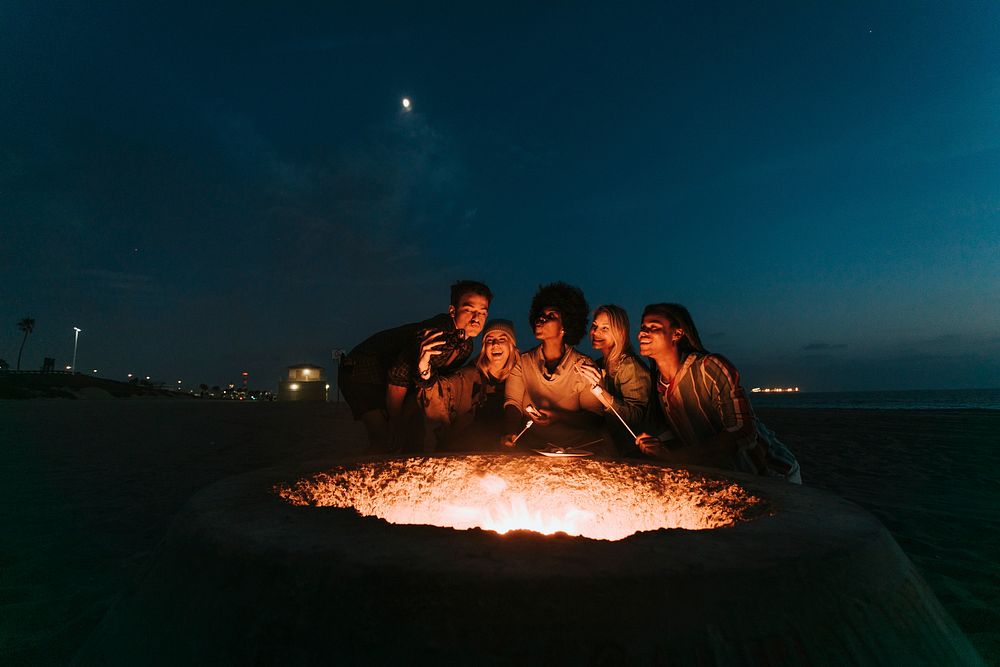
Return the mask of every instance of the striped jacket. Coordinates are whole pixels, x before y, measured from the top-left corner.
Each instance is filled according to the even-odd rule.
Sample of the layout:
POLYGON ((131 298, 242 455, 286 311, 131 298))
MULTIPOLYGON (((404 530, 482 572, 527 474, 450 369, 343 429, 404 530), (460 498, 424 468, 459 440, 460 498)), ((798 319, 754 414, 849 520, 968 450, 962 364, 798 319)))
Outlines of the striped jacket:
POLYGON ((725 358, 716 354, 691 352, 686 357, 680 369, 669 385, 663 382, 654 363, 653 374, 656 401, 672 432, 673 442, 666 440, 667 447, 694 447, 725 430, 735 435, 738 447, 737 458, 733 463, 734 469, 757 474, 795 479, 799 477, 799 466, 791 452, 756 418, 745 392, 740 384, 738 370, 725 358))

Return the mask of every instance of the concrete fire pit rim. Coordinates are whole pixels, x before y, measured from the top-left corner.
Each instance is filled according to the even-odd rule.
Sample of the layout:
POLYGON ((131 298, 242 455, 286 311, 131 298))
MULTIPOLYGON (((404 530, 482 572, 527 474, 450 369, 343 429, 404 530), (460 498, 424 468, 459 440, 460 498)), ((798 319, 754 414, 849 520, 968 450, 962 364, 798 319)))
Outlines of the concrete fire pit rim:
POLYGON ((754 561, 773 569, 774 562, 785 561, 792 565, 803 558, 836 557, 872 540, 893 542, 884 527, 864 509, 823 491, 752 476, 693 467, 682 469, 713 479, 730 480, 771 503, 774 514, 731 527, 698 531, 674 529, 645 532, 614 542, 562 535, 546 536, 528 532, 501 534, 477 529, 463 531, 424 525, 394 525, 375 517, 362 517, 353 510, 289 505, 272 490, 277 486, 333 467, 400 457, 335 457, 257 471, 219 481, 192 497, 179 519, 186 533, 197 532, 201 539, 217 542, 221 548, 268 555, 312 553, 321 554, 339 567, 364 569, 370 567, 403 571, 446 571, 455 576, 478 576, 503 571, 522 577, 581 576, 600 573, 611 577, 628 570, 630 576, 673 570, 698 571, 710 562, 713 570, 746 570, 754 561))

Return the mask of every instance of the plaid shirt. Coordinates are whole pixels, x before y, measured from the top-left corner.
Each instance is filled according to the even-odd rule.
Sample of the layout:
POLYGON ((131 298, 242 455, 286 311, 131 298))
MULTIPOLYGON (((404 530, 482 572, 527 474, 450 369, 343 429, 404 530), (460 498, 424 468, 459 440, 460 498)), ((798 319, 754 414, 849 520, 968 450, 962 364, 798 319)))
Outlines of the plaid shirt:
MULTIPOLYGON (((436 374, 449 374, 463 367, 471 355, 473 344, 471 339, 465 338, 446 341, 436 350, 440 353, 430 357, 429 364, 432 372, 429 380, 419 378, 418 367, 420 343, 422 339, 419 329, 411 346, 404 347, 388 373, 388 384, 411 388, 428 386, 436 374)), ((449 316, 447 326, 429 327, 449 332, 456 331, 449 316)))
MULTIPOLYGON (((344 358, 342 367, 349 372, 352 382, 380 385, 392 384, 398 386, 413 387, 420 340, 420 331, 427 329, 454 330, 453 320, 446 312, 425 320, 376 333, 358 345, 344 358)), ((441 368, 447 372, 461 367, 471 354, 472 340, 464 340, 459 345, 444 345, 445 354, 432 357, 431 364, 435 369, 441 368), (458 354, 453 362, 445 366, 449 357, 457 349, 458 354)))

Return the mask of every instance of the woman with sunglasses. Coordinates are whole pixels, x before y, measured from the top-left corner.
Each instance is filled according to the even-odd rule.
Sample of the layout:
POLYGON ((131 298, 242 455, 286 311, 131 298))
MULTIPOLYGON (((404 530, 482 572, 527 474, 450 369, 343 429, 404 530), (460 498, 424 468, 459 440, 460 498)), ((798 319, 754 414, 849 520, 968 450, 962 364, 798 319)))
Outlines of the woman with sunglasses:
POLYGON ((702 465, 782 478, 795 483, 801 483, 800 465, 784 444, 756 418, 745 392, 739 382, 739 372, 725 357, 705 351, 689 312, 680 304, 660 303, 645 307, 638 337, 640 353, 653 361, 652 378, 656 391, 651 410, 666 420, 669 429, 658 436, 641 433, 635 443, 645 455, 675 463, 702 465))
POLYGON ((438 449, 449 451, 487 450, 496 448, 498 440, 504 432, 503 406, 505 398, 505 385, 519 358, 513 322, 503 319, 488 321, 483 330, 483 345, 476 362, 447 375, 436 374, 430 360, 444 343, 441 333, 428 337, 420 347, 418 361, 418 400, 423 407, 427 425, 435 437, 438 449))
POLYGON ((596 453, 606 453, 608 442, 599 442, 602 406, 577 368, 584 365, 593 366, 593 360, 572 348, 584 335, 589 309, 581 289, 562 282, 556 282, 539 288, 531 303, 529 321, 540 344, 531 350, 520 354, 520 361, 508 378, 506 386, 505 417, 507 428, 501 443, 507 447, 519 446, 534 447, 549 444, 562 448, 570 448, 585 444, 596 453), (530 418, 533 425, 521 438, 517 437, 530 418))
POLYGON ((623 455, 638 455, 633 436, 623 425, 622 420, 634 434, 642 429, 648 408, 651 384, 649 371, 643 362, 635 355, 630 340, 630 326, 627 312, 619 306, 611 304, 601 306, 595 309, 590 331, 591 346, 602 354, 596 366, 582 365, 579 370, 590 386, 600 386, 609 402, 605 412, 605 421, 619 451, 623 455))

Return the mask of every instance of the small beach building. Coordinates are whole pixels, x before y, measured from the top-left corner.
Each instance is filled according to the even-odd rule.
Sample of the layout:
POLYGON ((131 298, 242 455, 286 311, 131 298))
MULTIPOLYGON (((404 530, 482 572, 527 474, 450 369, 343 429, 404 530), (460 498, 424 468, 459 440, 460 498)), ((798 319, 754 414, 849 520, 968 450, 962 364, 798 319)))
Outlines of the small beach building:
POLYGON ((279 381, 278 396, 278 401, 327 401, 329 387, 323 367, 307 364, 299 364, 287 367, 287 377, 279 381))

